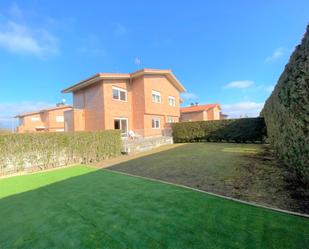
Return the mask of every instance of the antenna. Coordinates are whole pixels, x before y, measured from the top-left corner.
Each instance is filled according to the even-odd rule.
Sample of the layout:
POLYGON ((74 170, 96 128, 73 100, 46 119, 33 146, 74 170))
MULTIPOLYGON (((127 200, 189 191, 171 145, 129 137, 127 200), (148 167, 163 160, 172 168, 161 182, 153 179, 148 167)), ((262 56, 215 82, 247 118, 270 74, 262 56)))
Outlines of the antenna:
POLYGON ((134 62, 137 66, 138 69, 140 69, 141 61, 142 60, 138 57, 136 57, 134 62))

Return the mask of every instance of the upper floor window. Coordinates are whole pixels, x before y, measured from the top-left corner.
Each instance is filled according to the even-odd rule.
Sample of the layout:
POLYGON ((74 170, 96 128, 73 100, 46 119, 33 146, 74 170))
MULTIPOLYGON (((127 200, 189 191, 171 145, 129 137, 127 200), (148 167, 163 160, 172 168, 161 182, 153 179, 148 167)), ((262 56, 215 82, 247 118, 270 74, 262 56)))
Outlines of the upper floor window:
POLYGON ((116 87, 112 87, 112 89, 113 99, 123 101, 127 101, 127 91, 124 89, 123 89, 116 87))
POLYGON ((157 103, 161 103, 161 96, 160 92, 152 90, 152 102, 157 103))
POLYGON ((40 121, 40 118, 38 117, 32 117, 31 120, 32 122, 36 122, 40 121))
POLYGON ((64 122, 64 116, 56 116, 56 122, 60 123, 64 122))
POLYGON ((160 127, 160 118, 153 118, 152 121, 152 128, 155 129, 159 129, 160 127))
POLYGON ((168 102, 170 106, 175 106, 176 104, 175 97, 171 96, 168 97, 168 102))

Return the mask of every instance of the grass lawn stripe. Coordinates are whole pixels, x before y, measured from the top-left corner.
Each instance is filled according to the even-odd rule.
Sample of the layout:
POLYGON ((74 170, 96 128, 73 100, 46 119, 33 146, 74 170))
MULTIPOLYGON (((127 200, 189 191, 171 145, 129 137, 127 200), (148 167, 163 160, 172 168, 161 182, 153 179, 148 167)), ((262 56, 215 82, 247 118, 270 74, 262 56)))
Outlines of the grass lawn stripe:
POLYGON ((3 217, 0 224, 0 248, 156 248, 300 248, 304 248, 309 242, 309 219, 271 211, 234 202, 187 189, 101 170, 85 167, 73 167, 66 169, 24 176, 19 176, 0 180, 0 217, 3 217))

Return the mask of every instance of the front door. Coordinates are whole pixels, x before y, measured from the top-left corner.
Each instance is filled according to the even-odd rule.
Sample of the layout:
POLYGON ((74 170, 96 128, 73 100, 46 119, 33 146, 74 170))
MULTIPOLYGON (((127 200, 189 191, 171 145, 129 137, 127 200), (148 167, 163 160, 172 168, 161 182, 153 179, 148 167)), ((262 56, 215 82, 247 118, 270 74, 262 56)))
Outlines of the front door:
POLYGON ((120 129, 121 131, 122 136, 127 136, 128 130, 128 119, 126 118, 115 118, 114 121, 114 129, 120 129))

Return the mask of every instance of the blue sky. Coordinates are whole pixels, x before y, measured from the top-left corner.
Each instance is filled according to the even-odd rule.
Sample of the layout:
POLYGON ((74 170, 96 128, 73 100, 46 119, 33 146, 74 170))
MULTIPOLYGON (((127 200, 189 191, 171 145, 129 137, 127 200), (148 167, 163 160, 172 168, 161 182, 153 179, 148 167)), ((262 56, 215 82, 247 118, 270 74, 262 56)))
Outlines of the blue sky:
MULTIPOLYGON (((299 44, 309 20, 309 1, 278 1, 227 1, 90 1, 40 1, 36 0, 10 1, 1 0, 0 8, 0 126, 10 126, 10 117, 17 113, 55 104, 64 97, 60 90, 97 72, 131 72, 139 68, 135 63, 136 58, 140 58, 142 67, 172 69, 188 91, 183 97, 187 106, 190 102, 209 103, 220 103, 224 111, 232 117, 257 115, 274 86, 295 46, 299 44)), ((66 95, 69 104, 72 97, 66 95)))

